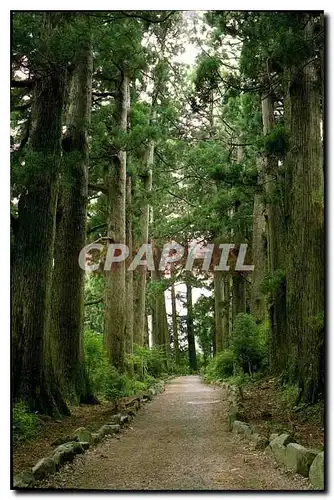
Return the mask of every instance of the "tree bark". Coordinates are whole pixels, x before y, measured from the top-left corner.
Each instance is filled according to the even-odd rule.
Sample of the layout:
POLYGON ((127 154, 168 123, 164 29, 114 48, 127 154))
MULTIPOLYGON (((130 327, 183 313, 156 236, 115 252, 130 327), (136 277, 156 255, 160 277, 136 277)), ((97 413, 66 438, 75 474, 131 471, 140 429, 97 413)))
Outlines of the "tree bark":
POLYGON ((153 345, 163 347, 166 357, 166 366, 168 368, 170 352, 170 338, 166 311, 165 294, 165 288, 163 285, 163 272, 159 270, 159 264, 161 256, 161 249, 154 245, 153 250, 153 254, 155 270, 151 272, 152 281, 156 283, 157 287, 156 291, 154 292, 152 322, 153 345))
MULTIPOLYGON (((265 295, 261 291, 261 285, 266 275, 267 269, 267 260, 266 249, 267 245, 265 213, 265 208, 262 194, 256 193, 254 197, 253 216, 252 254, 254 269, 252 273, 251 290, 251 299, 250 303, 251 313, 257 322, 262 322, 266 317, 266 306, 265 295)), ((259 173, 261 174, 261 169, 259 169, 259 173)))
POLYGON ((175 286, 172 282, 171 289, 171 295, 172 315, 173 337, 174 352, 176 365, 179 365, 180 360, 179 339, 178 317, 177 315, 176 300, 175 286))
MULTIPOLYGON (((66 126, 66 133, 63 139, 63 164, 57 208, 57 225, 55 243, 52 285, 51 326, 53 363, 59 372, 61 385, 66 396, 73 402, 92 402, 84 362, 83 339, 84 303, 84 280, 85 274, 78 264, 78 256, 86 241, 87 193, 89 152, 88 147, 88 133, 90 122, 91 103, 92 69, 93 64, 90 37, 88 32, 76 55, 75 67, 70 83, 67 111, 65 120, 66 126)), ((80 21, 87 25, 87 18, 80 21)))
POLYGON ((126 262, 126 278, 125 276, 126 284, 126 334, 125 349, 127 354, 132 354, 133 350, 134 322, 134 305, 133 301, 134 297, 133 288, 133 271, 129 271, 128 268, 132 261, 133 256, 132 239, 132 181, 130 176, 127 176, 126 183, 126 240, 129 251, 129 256, 126 262))
MULTIPOLYGON (((144 169, 144 171, 141 175, 145 197, 142 201, 142 205, 140 211, 140 236, 137 245, 139 249, 143 244, 148 244, 149 234, 150 210, 149 198, 152 188, 152 174, 154 158, 154 149, 155 145, 153 140, 151 139, 147 148, 144 169)), ((134 333, 134 342, 138 345, 142 346, 144 342, 145 332, 146 297, 147 269, 143 266, 139 266, 134 273, 134 278, 136 282, 135 291, 135 303, 134 314, 136 327, 134 333)))
MULTIPOLYGON (((126 290, 126 332, 125 349, 126 353, 131 355, 133 354, 134 332, 134 273, 132 270, 128 270, 133 258, 133 221, 132 178, 128 173, 126 179, 126 241, 129 251, 129 256, 126 262, 126 274, 125 278, 126 290)), ((128 88, 127 111, 127 126, 129 130, 131 126, 131 109, 130 88, 130 84, 128 88)), ((128 368, 131 375, 133 372, 133 365, 131 362, 128 368)))
POLYGON ((149 333, 148 316, 146 312, 145 315, 145 328, 144 345, 146 347, 150 347, 149 342, 149 333))
MULTIPOLYGON (((236 271, 233 273, 232 280, 233 283, 232 288, 232 314, 233 320, 232 322, 234 327, 235 322, 235 318, 237 314, 246 312, 246 282, 243 276, 240 272, 236 271)), ((236 243, 236 245, 238 248, 244 237, 244 225, 239 219, 235 232, 234 236, 236 243)), ((244 155, 243 147, 238 146, 237 151, 237 163, 242 163, 244 155)), ((233 216, 237 218, 239 203, 236 202, 235 204, 233 216)), ((242 139, 239 140, 242 142, 242 139)))
MULTIPOLYGON (((105 298, 105 312, 104 345, 110 361, 120 372, 124 371, 125 355, 126 321, 126 296, 125 273, 125 261, 113 263, 111 270, 107 271, 105 298)), ((108 233, 109 243, 126 244, 126 238, 126 151, 114 151, 110 164, 108 176, 106 183, 108 187, 108 233)), ((128 93, 128 77, 124 73, 115 101, 115 120, 120 129, 126 133, 127 127, 128 93)))
MULTIPOLYGON (((25 401, 31 410, 43 413, 55 414, 59 413, 68 414, 69 410, 60 391, 56 374, 52 368, 48 328, 49 320, 52 266, 54 243, 56 207, 58 191, 61 151, 62 112, 65 98, 66 68, 61 65, 50 65, 46 63, 35 85, 32 104, 32 123, 29 150, 26 156, 27 190, 20 197, 18 208, 19 215, 12 260, 11 291, 12 301, 13 369, 13 399, 25 401)), ((41 36, 44 42, 46 52, 51 49, 54 38, 59 36, 63 21, 62 15, 55 13, 45 13, 44 24, 41 36)))
POLYGON ((215 307, 214 311, 215 321, 215 354, 227 348, 229 344, 229 302, 230 290, 229 275, 224 271, 214 271, 214 289, 215 307))
MULTIPOLYGON (((289 188, 288 183, 284 175, 278 171, 278 164, 277 157, 267 155, 264 161, 266 193, 265 191, 266 206, 267 248, 268 270, 271 275, 278 271, 283 274, 285 270, 286 246, 286 230, 284 226, 285 214, 288 214, 284 197, 288 197, 289 188)), ((286 282, 284 278, 277 284, 276 288, 270 291, 268 301, 270 325, 269 351, 270 365, 273 371, 279 373, 284 373, 288 377, 287 371, 289 351, 293 352, 293 339, 289 339, 289 344, 287 340, 286 293, 286 282)), ((274 127, 274 103, 272 94, 268 93, 262 98, 262 111, 263 131, 265 136, 271 133, 274 127)))
POLYGON ((193 316, 192 290, 192 287, 190 283, 186 283, 186 287, 187 291, 186 293, 187 301, 187 330, 188 348, 189 364, 191 371, 196 372, 197 370, 197 363, 195 341, 194 333, 193 316))
MULTIPOLYGON (((291 186, 289 232, 289 254, 287 273, 287 305, 289 336, 297 340, 297 375, 301 398, 308 403, 315 403, 320 395, 324 395, 324 328, 323 323, 324 301, 324 231, 323 178, 320 129, 321 113, 319 89, 317 85, 315 65, 313 61, 309 63, 293 74, 289 86, 290 114, 289 127, 290 149, 285 162, 291 173, 291 186)), ((305 30, 305 37, 309 39, 312 35, 312 21, 309 22, 305 30)))

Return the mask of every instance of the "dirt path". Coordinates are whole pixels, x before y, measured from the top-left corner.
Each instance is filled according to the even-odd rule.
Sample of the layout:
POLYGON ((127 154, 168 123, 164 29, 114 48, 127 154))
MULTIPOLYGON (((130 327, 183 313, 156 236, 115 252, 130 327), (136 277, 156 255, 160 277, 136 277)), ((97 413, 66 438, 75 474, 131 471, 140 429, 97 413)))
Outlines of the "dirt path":
POLYGON ((158 396, 150 403, 141 408, 131 426, 121 432, 118 438, 110 438, 85 454, 77 457, 74 462, 38 486, 42 487, 86 489, 129 490, 290 490, 309 489, 308 482, 277 467, 276 463, 262 452, 252 450, 250 445, 229 433, 227 425, 227 403, 225 395, 221 389, 203 384, 197 376, 175 378, 166 386, 166 391, 158 396))

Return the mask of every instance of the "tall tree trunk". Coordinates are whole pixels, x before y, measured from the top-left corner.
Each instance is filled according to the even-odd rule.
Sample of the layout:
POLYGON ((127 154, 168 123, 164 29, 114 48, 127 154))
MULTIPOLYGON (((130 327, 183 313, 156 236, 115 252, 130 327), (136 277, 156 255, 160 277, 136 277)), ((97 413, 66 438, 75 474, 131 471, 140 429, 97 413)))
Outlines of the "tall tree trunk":
POLYGON ((126 205, 127 209, 126 214, 126 240, 129 251, 129 256, 126 262, 126 278, 125 276, 126 284, 126 334, 125 349, 127 354, 132 354, 133 350, 134 322, 134 304, 133 275, 133 271, 128 269, 133 257, 132 236, 132 186, 131 177, 127 175, 126 184, 126 205))
POLYGON ((166 299, 165 292, 163 292, 163 294, 161 304, 161 314, 162 320, 163 336, 166 355, 166 363, 167 371, 169 370, 170 364, 170 350, 171 352, 170 343, 170 335, 169 326, 166 307, 166 299))
POLYGON ((178 324, 178 320, 176 302, 175 284, 173 283, 172 282, 171 289, 171 295, 172 315, 173 337, 174 350, 175 360, 176 365, 179 365, 180 359, 179 339, 178 324))
POLYGON ((245 278, 239 273, 233 276, 233 286, 232 290, 233 298, 233 313, 234 321, 237 314, 246 312, 246 297, 245 278))
MULTIPOLYGON (((293 75, 289 85, 290 113, 289 129, 290 147, 286 160, 287 167, 291 173, 291 186, 289 232, 289 244, 287 278, 287 303, 289 336, 298 339, 297 348, 297 375, 300 391, 300 398, 309 403, 316 402, 320 394, 324 394, 323 366, 324 334, 323 320, 324 304, 324 218, 323 195, 323 178, 320 129, 321 113, 319 90, 317 86, 315 63, 310 61, 293 75)), ((305 38, 312 38, 312 23, 310 20, 305 30, 305 38)))
MULTIPOLYGON (((251 278, 251 314, 253 315, 257 322, 262 322, 266 316, 266 306, 265 295, 261 291, 261 285, 266 275, 267 269, 267 261, 266 248, 267 244, 266 237, 266 231, 265 208, 263 201, 263 195, 257 192, 254 197, 253 216, 252 254, 252 258, 254 267, 251 278)), ((261 168, 259 168, 259 172, 261 175, 261 168)))
POLYGON ((224 335, 223 328, 223 292, 222 288, 223 284, 223 271, 214 271, 214 297, 215 301, 214 306, 215 330, 215 343, 216 353, 217 353, 223 350, 223 339, 224 335))
MULTIPOLYGON (((57 225, 55 242, 51 313, 52 355, 54 364, 60 374, 60 382, 65 394, 74 402, 86 402, 91 401, 84 364, 83 341, 84 297, 84 272, 78 264, 78 256, 86 241, 86 224, 88 169, 89 156, 88 143, 88 132, 90 121, 91 103, 92 53, 89 33, 87 33, 76 56, 75 68, 70 83, 66 119, 66 132, 63 142, 63 166, 57 208, 57 225)), ((87 18, 81 21, 87 30, 87 18)))
POLYGON ((148 316, 146 312, 145 314, 145 329, 144 342, 144 346, 148 347, 150 346, 149 339, 149 333, 148 316))
MULTIPOLYGON (((18 208, 19 216, 12 261, 11 289, 12 297, 13 373, 13 394, 15 400, 21 399, 27 403, 31 410, 49 413, 70 413, 59 389, 57 375, 52 368, 48 330, 49 320, 52 265, 54 242, 56 207, 58 191, 61 151, 62 112, 64 103, 66 78, 66 68, 61 65, 48 65, 43 67, 35 85, 32 106, 32 126, 30 138, 29 152, 26 156, 27 190, 20 197, 18 208)), ((55 13, 46 13, 41 37, 44 42, 47 59, 52 57, 52 44, 59 35, 63 23, 61 14, 55 13)))
MULTIPOLYGON (((267 250, 268 268, 269 272, 272 276, 278 273, 283 277, 277 280, 276 287, 269 292, 269 308, 270 330, 269 349, 270 365, 273 371, 279 373, 286 372, 288 364, 288 351, 293 352, 293 342, 291 338, 287 343, 286 290, 286 282, 284 276, 285 269, 286 247, 285 243, 286 235, 286 231, 284 227, 284 222, 286 210, 283 192, 287 194, 289 190, 287 181, 284 176, 278 170, 278 164, 277 157, 268 155, 264 162, 266 194, 267 250)), ((262 112, 263 130, 265 137, 272 132, 274 125, 274 104, 272 94, 266 92, 262 99, 262 112)))
POLYGON ((215 306, 214 310, 215 324, 215 347, 217 353, 227 348, 229 344, 229 302, 230 290, 229 275, 224 271, 214 271, 214 290, 215 306))
MULTIPOLYGON (((144 171, 141 175, 143 182, 144 197, 140 211, 140 236, 138 242, 138 249, 142 245, 148 243, 149 235, 150 209, 149 198, 152 188, 152 173, 154 158, 154 142, 151 138, 146 152, 145 159, 144 171)), ((145 332, 146 297, 147 268, 143 266, 139 266, 134 273, 134 279, 136 280, 135 293, 135 305, 134 314, 136 327, 134 331, 134 342, 138 345, 142 346, 144 342, 145 332)))
POLYGON ((168 370, 170 353, 170 339, 167 316, 166 312, 165 291, 164 287, 162 286, 163 282, 163 273, 159 269, 159 264, 161 256, 161 249, 154 245, 153 252, 155 270, 151 272, 152 280, 157 286, 154 296, 152 310, 152 325, 153 345, 162 347, 165 354, 166 364, 166 368, 168 370))
MULTIPOLYGON (((105 312, 104 345, 110 361, 119 371, 124 371, 125 353, 126 321, 126 296, 125 273, 125 261, 113 263, 111 270, 107 272, 105 298, 105 312)), ((125 222, 126 206, 126 152, 121 150, 114 152, 110 165, 107 182, 108 188, 108 233, 109 243, 126 244, 126 226, 125 222)), ((115 120, 121 130, 126 132, 127 127, 128 94, 129 90, 128 77, 124 73, 122 80, 116 99, 115 120)))
MULTIPOLYGON (((233 319, 232 323, 235 324, 235 318, 237 314, 246 312, 246 282, 244 277, 239 271, 235 271, 232 278, 233 283, 232 288, 232 315, 233 319)), ((237 250, 244 237, 244 223, 239 220, 234 234, 237 250)), ((237 152, 237 163, 242 163, 244 156, 244 152, 242 147, 238 145, 237 152)), ((240 203, 236 201, 234 209, 233 217, 237 219, 238 215, 237 214, 240 203)))
POLYGON ((190 368, 193 372, 197 372, 197 363, 195 341, 194 333, 193 316, 192 290, 191 284, 187 282, 186 284, 187 310, 187 332, 188 348, 189 364, 190 368))

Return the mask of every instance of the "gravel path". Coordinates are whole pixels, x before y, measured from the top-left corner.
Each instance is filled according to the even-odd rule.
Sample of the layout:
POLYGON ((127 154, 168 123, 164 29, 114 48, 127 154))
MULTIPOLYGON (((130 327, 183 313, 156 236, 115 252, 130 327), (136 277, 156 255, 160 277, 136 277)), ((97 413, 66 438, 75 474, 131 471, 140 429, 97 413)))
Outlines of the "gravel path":
POLYGON ((278 467, 273 459, 258 451, 254 451, 249 444, 230 433, 227 426, 227 408, 226 393, 221 389, 203 384, 198 376, 188 376, 173 379, 167 386, 165 391, 140 409, 130 427, 123 429, 118 437, 109 438, 97 447, 76 458, 75 461, 39 485, 38 487, 116 490, 292 490, 309 489, 308 482, 299 476, 295 476, 278 467))

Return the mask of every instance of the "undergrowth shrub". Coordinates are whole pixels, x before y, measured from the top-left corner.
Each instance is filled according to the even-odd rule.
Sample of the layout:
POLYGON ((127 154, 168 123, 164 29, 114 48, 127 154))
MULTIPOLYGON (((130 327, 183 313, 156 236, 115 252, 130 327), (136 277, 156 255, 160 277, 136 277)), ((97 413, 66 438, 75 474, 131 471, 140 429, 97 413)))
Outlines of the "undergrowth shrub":
POLYGON ((268 322, 264 322, 258 325, 255 320, 250 314, 240 313, 236 317, 230 348, 223 351, 214 356, 209 362, 204 371, 204 378, 209 381, 231 379, 237 385, 243 384, 247 379, 248 375, 254 376, 263 374, 267 368, 268 364, 268 322))
POLYGON ((90 330, 86 330, 84 336, 84 346, 86 367, 93 393, 98 397, 113 401, 126 396, 130 396, 146 389, 158 378, 164 375, 165 367, 165 361, 162 350, 157 348, 150 349, 145 347, 134 346, 134 351, 133 355, 127 357, 127 361, 128 365, 132 364, 134 371, 133 377, 129 374, 120 374, 115 367, 111 365, 104 350, 102 334, 96 333, 90 330))
POLYGON ((133 348, 133 355, 128 357, 129 360, 132 361, 135 373, 140 377, 144 379, 148 377, 158 378, 166 374, 166 356, 163 347, 154 347, 150 348, 142 346, 134 345, 133 348))
POLYGON ((235 358, 234 354, 232 350, 224 350, 212 358, 209 362, 206 368, 205 373, 205 377, 209 380, 222 380, 228 377, 232 376, 234 368, 235 358))
POLYGON ((19 402, 13 405, 13 436, 15 444, 20 441, 32 438, 36 436, 38 428, 38 418, 36 414, 29 412, 24 403, 19 402))
MULTIPOLYGON (((176 363, 175 354, 172 350, 169 366, 169 373, 171 373, 175 375, 190 375, 191 371, 189 365, 188 351, 181 351, 179 352, 179 356, 178 363, 176 363)), ((197 354, 197 363, 199 363, 198 352, 197 354)))
POLYGON ((235 357, 236 364, 242 369, 244 373, 250 373, 257 371, 261 368, 261 363, 264 357, 264 352, 260 337, 260 330, 253 317, 249 314, 243 313, 239 313, 236 317, 235 324, 233 329, 232 342, 233 350, 235 357))

